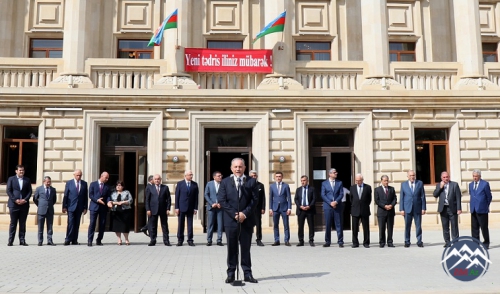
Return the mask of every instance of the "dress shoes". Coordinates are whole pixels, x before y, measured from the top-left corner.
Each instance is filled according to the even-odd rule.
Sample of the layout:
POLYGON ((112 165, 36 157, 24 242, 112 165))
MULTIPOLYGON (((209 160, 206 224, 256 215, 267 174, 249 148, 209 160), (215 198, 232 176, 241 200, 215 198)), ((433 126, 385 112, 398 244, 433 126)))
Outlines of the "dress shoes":
POLYGON ((258 281, 251 275, 247 275, 249 276, 245 276, 244 281, 247 282, 254 283, 258 283, 258 281))
POLYGON ((170 246, 168 247, 172 246, 170 242, 168 241, 164 242, 165 247, 166 246, 170 246))
POLYGON ((392 244, 388 244, 388 247, 394 248, 396 246, 394 245, 391 243, 392 244))
POLYGON ((314 241, 309 241, 309 245, 312 247, 315 247, 314 241))
POLYGON ((321 246, 323 247, 330 247, 330 244, 328 243, 326 243, 321 246))
POLYGON ((343 248, 344 246, 344 244, 339 244, 339 248, 343 248))
POLYGON ((79 245, 81 244, 76 241, 74 241, 73 240, 72 245, 79 245))
POLYGON ((367 244, 362 245, 365 247, 363 248, 369 248, 371 247, 367 244))
POLYGON ((230 284, 228 283, 233 283, 235 280, 235 276, 228 276, 225 281, 225 283, 230 284))
POLYGON ((295 246, 299 247, 304 246, 304 242, 300 242, 295 246))
POLYGON ((256 240, 257 246, 262 246, 260 247, 264 246, 264 245, 261 240, 257 240, 257 242, 256 240))
POLYGON ((418 243, 417 246, 423 248, 424 247, 423 243, 418 243))
POLYGON ((285 246, 291 246, 290 242, 285 242, 285 246))
POLYGON ((222 242, 217 242, 217 246, 224 246, 222 242))
POLYGON ((212 246, 212 241, 208 241, 206 245, 208 246, 212 246))
POLYGON ((87 246, 88 244, 88 247, 92 247, 93 246, 92 242, 88 242, 87 246))
POLYGON ((410 246, 410 244, 406 243, 405 243, 404 247, 407 248, 411 247, 410 246))
POLYGON ((146 227, 144 227, 139 230, 147 236, 149 236, 148 228, 146 227))
POLYGON ((28 244, 24 241, 20 241, 20 246, 28 246, 28 244))
POLYGON ((445 248, 450 247, 450 244, 448 243, 446 243, 442 246, 445 248))
POLYGON ((13 243, 12 242, 8 242, 7 246, 13 246, 13 243))
POLYGON ((150 241, 148 245, 149 246, 155 246, 156 244, 156 242, 154 241, 150 241))
POLYGON ((350 246, 353 248, 358 248, 359 246, 360 245, 356 245, 354 244, 350 246))
POLYGON ((43 246, 43 242, 38 242, 38 246, 43 246))
POLYGON ((57 245, 51 241, 50 241, 46 243, 48 244, 46 245, 55 246, 57 245))
POLYGON ((385 244, 380 244, 379 246, 380 248, 384 248, 385 246, 385 244))
POLYGON ((96 241, 96 245, 99 246, 103 246, 103 243, 100 241, 96 241))
POLYGON ((179 242, 175 245, 179 247, 182 246, 183 246, 183 242, 179 242))
POLYGON ((188 241, 188 245, 193 247, 194 246, 195 246, 194 242, 192 241, 188 241))
POLYGON ((64 244, 64 246, 66 246, 70 245, 70 242, 69 241, 65 241, 64 244))
POLYGON ((271 245, 274 246, 280 246, 280 242, 278 241, 276 242, 275 242, 271 245))

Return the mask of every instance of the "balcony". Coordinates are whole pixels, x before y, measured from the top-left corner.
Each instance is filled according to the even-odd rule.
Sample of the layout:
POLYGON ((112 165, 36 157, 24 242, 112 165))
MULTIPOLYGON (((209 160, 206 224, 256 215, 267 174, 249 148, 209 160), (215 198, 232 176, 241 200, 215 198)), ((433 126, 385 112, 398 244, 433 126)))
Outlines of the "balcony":
POLYGON ((295 79, 304 86, 304 89, 315 90, 357 90, 363 80, 363 75, 366 64, 361 61, 344 62, 340 61, 296 61, 294 65, 295 67, 295 79))
POLYGON ((488 78, 490 81, 496 85, 500 86, 500 63, 496 62, 487 62, 485 63, 484 64, 484 73, 488 78))
POLYGON ((41 87, 47 87, 62 71, 63 59, 26 58, 0 58, 0 88, 41 87))
POLYGON ((391 62, 390 67, 391 75, 394 76, 395 80, 405 87, 408 90, 451 90, 459 78, 461 70, 461 64, 452 62, 438 62, 434 63, 430 62, 391 62))

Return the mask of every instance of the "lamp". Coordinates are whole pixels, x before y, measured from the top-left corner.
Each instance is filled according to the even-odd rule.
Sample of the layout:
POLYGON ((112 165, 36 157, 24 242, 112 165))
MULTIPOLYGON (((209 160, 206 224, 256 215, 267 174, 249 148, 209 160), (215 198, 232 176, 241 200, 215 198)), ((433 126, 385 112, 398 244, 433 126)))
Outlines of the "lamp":
POLYGON ((424 145, 423 144, 420 144, 416 145, 416 148, 417 152, 422 152, 424 148, 424 145))
POLYGON ((17 147, 17 144, 10 144, 10 146, 9 146, 11 150, 13 150, 17 149, 18 145, 17 147))
POLYGON ((173 163, 178 163, 179 161, 179 157, 178 156, 174 156, 172 159, 173 163))
POLYGON ((284 156, 280 156, 279 158, 279 162, 282 163, 283 163, 287 160, 286 159, 284 156))

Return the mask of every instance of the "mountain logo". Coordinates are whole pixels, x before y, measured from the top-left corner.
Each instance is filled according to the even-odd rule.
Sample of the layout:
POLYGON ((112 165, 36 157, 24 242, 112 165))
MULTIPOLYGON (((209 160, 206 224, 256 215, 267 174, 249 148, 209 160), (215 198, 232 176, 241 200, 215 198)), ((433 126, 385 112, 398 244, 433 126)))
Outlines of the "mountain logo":
POLYGON ((452 241, 451 247, 446 247, 443 253, 441 263, 446 274, 460 281, 472 281, 484 275, 492 263, 490 260, 488 251, 480 241, 471 237, 466 236, 464 237, 460 237, 452 241))

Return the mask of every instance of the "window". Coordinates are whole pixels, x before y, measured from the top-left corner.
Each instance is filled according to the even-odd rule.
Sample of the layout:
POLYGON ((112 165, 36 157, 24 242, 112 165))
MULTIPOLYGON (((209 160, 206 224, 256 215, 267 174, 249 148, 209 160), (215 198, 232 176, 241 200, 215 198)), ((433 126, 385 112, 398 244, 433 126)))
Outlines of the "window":
POLYGON ((118 58, 141 59, 153 59, 153 47, 148 47, 149 40, 118 40, 118 58))
POLYGON ((30 179, 32 183, 36 183, 38 144, 38 127, 16 127, 4 127, 3 131, 2 148, 2 177, 1 181, 6 184, 8 177, 15 175, 15 169, 16 165, 21 164, 25 166, 25 175, 30 179))
POLYGON ((243 42, 241 41, 207 41, 207 48, 210 49, 243 49, 243 42))
POLYGON ((415 147, 416 169, 417 179, 421 180, 424 184, 435 184, 441 181, 440 176, 441 172, 449 169, 448 129, 415 129, 415 147))
POLYGON ((304 61, 313 60, 331 60, 331 42, 297 42, 295 47, 296 51, 296 60, 306 60, 304 61))
POLYGON ((498 62, 497 51, 498 44, 496 43, 482 43, 483 62, 498 62))
POLYGON ((415 43, 405 42, 407 43, 397 42, 389 42, 389 47, 390 61, 401 61, 412 62, 416 61, 415 54, 415 43))
POLYGON ((63 46, 63 39, 31 39, 30 50, 30 58, 62 58, 63 46))

